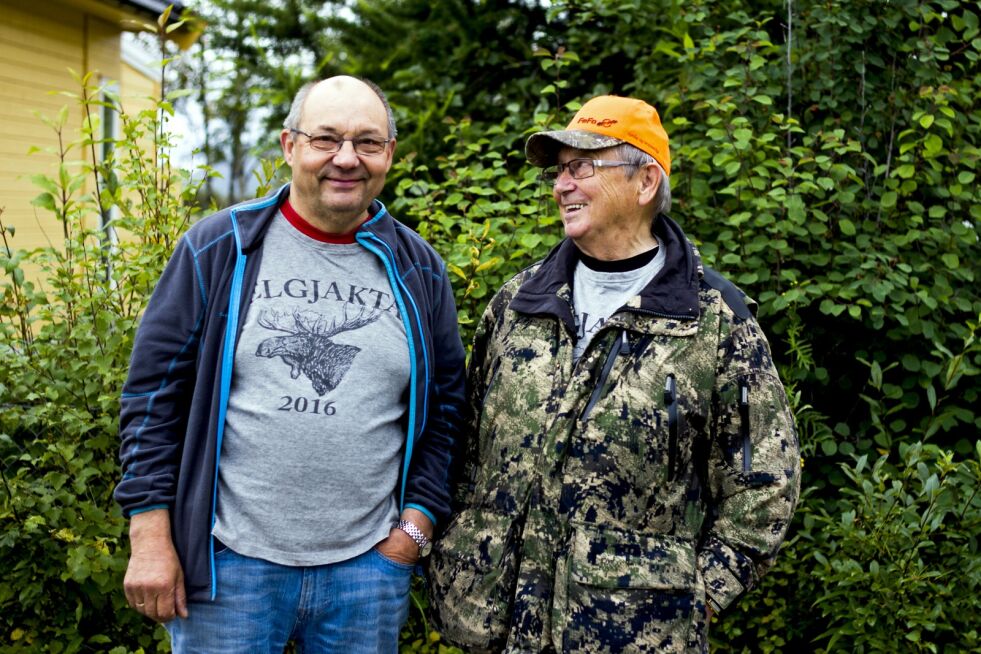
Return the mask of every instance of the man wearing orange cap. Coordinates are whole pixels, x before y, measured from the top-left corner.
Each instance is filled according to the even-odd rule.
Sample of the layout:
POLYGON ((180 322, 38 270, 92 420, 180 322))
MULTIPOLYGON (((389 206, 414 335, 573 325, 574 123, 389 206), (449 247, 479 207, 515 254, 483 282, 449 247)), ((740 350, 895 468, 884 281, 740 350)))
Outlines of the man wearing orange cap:
POLYGON ((477 329, 467 376, 472 425, 454 490, 455 516, 434 548, 429 570, 434 617, 444 639, 470 652, 706 652, 708 620, 752 587, 773 561, 791 521, 799 493, 799 450, 793 419, 766 340, 753 315, 754 303, 716 272, 702 264, 695 247, 669 217, 671 160, 667 135, 654 108, 638 99, 604 96, 587 101, 565 130, 533 134, 525 145, 528 159, 551 184, 567 237, 547 257, 509 280, 490 302, 477 329))

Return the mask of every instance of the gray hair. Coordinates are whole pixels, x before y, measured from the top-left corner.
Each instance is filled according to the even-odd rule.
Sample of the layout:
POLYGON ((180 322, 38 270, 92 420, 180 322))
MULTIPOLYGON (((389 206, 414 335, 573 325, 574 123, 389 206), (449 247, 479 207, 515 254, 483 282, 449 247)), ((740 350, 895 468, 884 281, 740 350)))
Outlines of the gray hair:
MULTIPOLYGON (((304 104, 310 92, 320 81, 313 81, 305 84, 298 90, 293 100, 288 114, 284 120, 283 125, 287 130, 299 129, 304 104)), ((397 130, 393 111, 383 91, 374 83, 366 79, 357 78, 373 91, 382 103, 385 109, 388 123, 388 138, 393 139, 397 137, 397 130)))
POLYGON ((671 207, 671 193, 669 176, 658 162, 652 156, 629 143, 623 143, 612 148, 619 160, 635 165, 627 170, 628 177, 632 177, 639 168, 649 164, 654 164, 660 172, 661 178, 653 203, 655 214, 668 213, 671 207))

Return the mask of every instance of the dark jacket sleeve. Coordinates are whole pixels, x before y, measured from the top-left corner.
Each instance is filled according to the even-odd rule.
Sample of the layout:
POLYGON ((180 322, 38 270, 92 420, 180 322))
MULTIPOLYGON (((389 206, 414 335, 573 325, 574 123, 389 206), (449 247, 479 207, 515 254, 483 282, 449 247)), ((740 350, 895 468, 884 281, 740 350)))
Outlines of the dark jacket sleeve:
POLYGON ((419 509, 428 515, 438 527, 444 525, 450 513, 449 478, 456 441, 462 428, 464 397, 464 375, 465 353, 459 334, 457 313, 451 286, 444 267, 434 295, 432 320, 433 374, 430 386, 429 415, 423 432, 417 440, 406 488, 405 507, 419 509))
POLYGON ((206 305, 206 300, 192 248, 185 236, 179 243, 153 293, 138 329, 131 358, 129 373, 122 392, 120 419, 122 478, 113 495, 127 516, 151 509, 172 506, 189 401, 194 380, 194 363, 206 305))
POLYGON ((735 320, 731 332, 722 340, 719 359, 720 367, 714 392, 717 409, 713 430, 708 475, 712 504, 707 533, 698 553, 698 561, 706 586, 707 596, 717 610, 725 609, 738 597, 753 587, 773 563, 794 514, 799 494, 800 478, 800 457, 796 430, 784 388, 777 374, 766 339, 755 319, 735 320))

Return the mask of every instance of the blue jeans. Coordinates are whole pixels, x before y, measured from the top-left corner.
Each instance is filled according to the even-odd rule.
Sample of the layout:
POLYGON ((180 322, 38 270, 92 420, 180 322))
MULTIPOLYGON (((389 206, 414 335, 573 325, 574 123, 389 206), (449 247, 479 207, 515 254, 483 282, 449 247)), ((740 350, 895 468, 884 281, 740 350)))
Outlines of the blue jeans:
POLYGON ((214 601, 188 602, 188 619, 176 618, 165 625, 170 635, 174 654, 194 653, 209 654, 282 653, 288 641, 293 640, 298 653, 331 652, 358 654, 397 653, 400 628, 407 618, 412 566, 391 561, 373 549, 349 560, 333 564, 308 567, 285 566, 240 555, 227 548, 216 554, 217 593, 214 601))

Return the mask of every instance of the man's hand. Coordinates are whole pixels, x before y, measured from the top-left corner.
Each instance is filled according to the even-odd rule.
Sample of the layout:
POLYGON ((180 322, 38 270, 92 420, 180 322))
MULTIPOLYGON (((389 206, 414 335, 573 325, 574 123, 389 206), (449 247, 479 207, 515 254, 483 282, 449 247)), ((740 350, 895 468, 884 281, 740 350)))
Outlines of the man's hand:
POLYGON ((124 580, 124 591, 129 604, 138 612, 158 622, 166 622, 177 616, 184 618, 188 616, 183 574, 171 536, 168 509, 159 509, 132 516, 130 523, 131 554, 124 580))
MULTIPOLYGON (((391 560, 408 565, 414 565, 419 559, 419 547, 411 537, 400 529, 393 527, 388 537, 378 543, 375 547, 378 552, 391 560)), ((430 520, 420 511, 413 509, 407 509, 402 513, 401 518, 412 522, 424 532, 431 540, 434 528, 430 520)))
POLYGON ((419 557, 419 548, 415 541, 400 529, 393 527, 388 537, 378 543, 375 547, 378 552, 390 560, 408 565, 414 565, 417 561, 419 557))

